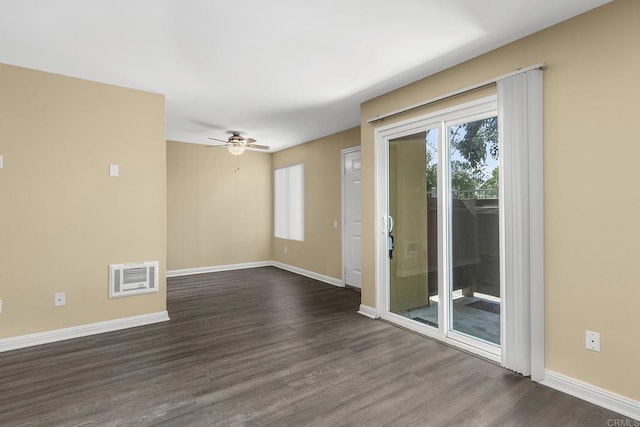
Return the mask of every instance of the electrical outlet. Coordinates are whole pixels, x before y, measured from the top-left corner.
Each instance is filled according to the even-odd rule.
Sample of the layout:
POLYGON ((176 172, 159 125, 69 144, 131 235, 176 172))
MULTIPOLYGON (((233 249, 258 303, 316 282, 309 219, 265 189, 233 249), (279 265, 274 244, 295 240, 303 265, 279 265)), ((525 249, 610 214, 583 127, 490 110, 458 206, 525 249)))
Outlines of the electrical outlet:
POLYGON ((0 299, 0 314, 2 313, 3 307, 3 301, 4 300, 0 299))
POLYGON ((587 349, 599 352, 600 350, 600 335, 598 332, 588 331, 587 329, 586 334, 586 347, 587 349))
POLYGON ((288 252, 288 247, 286 246, 284 246, 283 251, 284 254, 287 254, 288 252))
POLYGON ((64 306, 66 303, 66 296, 65 292, 58 292, 60 293, 55 293, 54 298, 54 305, 55 307, 64 306))

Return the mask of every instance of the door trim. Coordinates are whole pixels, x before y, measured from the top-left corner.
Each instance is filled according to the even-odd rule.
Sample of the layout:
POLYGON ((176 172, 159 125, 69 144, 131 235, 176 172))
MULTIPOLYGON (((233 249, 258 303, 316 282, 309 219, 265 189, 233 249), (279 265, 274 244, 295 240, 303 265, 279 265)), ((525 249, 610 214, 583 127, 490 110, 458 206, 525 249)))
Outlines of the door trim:
POLYGON ((358 146, 346 148, 341 150, 341 221, 340 225, 341 233, 341 258, 342 262, 341 267, 341 276, 343 285, 348 286, 346 283, 346 257, 345 253, 346 243, 346 235, 344 226, 346 222, 346 208, 345 210, 346 203, 345 180, 345 158, 348 153, 361 152, 361 147, 358 146))

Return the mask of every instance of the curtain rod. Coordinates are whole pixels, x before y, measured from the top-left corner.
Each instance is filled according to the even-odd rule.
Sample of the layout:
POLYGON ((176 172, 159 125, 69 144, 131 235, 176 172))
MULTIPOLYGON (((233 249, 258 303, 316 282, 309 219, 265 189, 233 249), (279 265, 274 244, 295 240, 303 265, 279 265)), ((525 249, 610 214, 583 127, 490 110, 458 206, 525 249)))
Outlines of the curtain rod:
POLYGON ((444 100, 495 84, 499 80, 530 71, 535 70, 544 70, 547 65, 541 63, 540 63, 526 67, 522 67, 513 72, 503 75, 469 86, 463 88, 413 105, 396 110, 368 119, 367 122, 371 124, 385 119, 391 117, 417 109, 444 100))

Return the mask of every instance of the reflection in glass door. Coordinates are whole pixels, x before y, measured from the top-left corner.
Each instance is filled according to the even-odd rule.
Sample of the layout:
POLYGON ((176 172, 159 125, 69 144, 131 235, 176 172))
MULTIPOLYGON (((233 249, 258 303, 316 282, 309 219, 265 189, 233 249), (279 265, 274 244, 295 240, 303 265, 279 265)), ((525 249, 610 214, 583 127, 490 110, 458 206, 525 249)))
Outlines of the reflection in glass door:
POLYGON ((389 308, 391 312, 427 325, 438 327, 438 251, 437 228, 438 209, 437 196, 438 127, 421 132, 389 141, 389 227, 389 258, 389 308))
POLYGON ((499 158, 497 124, 497 116, 447 125, 447 137, 449 176, 448 194, 450 209, 448 213, 449 266, 449 295, 450 319, 449 330, 484 342, 490 345, 500 346, 500 290, 499 171, 499 158))

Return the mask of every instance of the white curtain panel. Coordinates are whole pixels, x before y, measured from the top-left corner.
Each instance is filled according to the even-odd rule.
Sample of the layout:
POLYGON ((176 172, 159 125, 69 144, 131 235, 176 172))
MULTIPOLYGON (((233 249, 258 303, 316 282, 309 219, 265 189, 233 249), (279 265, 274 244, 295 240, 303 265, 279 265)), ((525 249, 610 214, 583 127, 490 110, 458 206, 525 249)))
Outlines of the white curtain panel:
POLYGON ((502 366, 538 381, 544 379, 544 290, 543 235, 543 71, 533 70, 502 79, 497 81, 498 97, 500 150, 502 159, 503 173, 502 197, 504 201, 504 236, 502 273, 504 286, 504 327, 502 333, 502 366))

